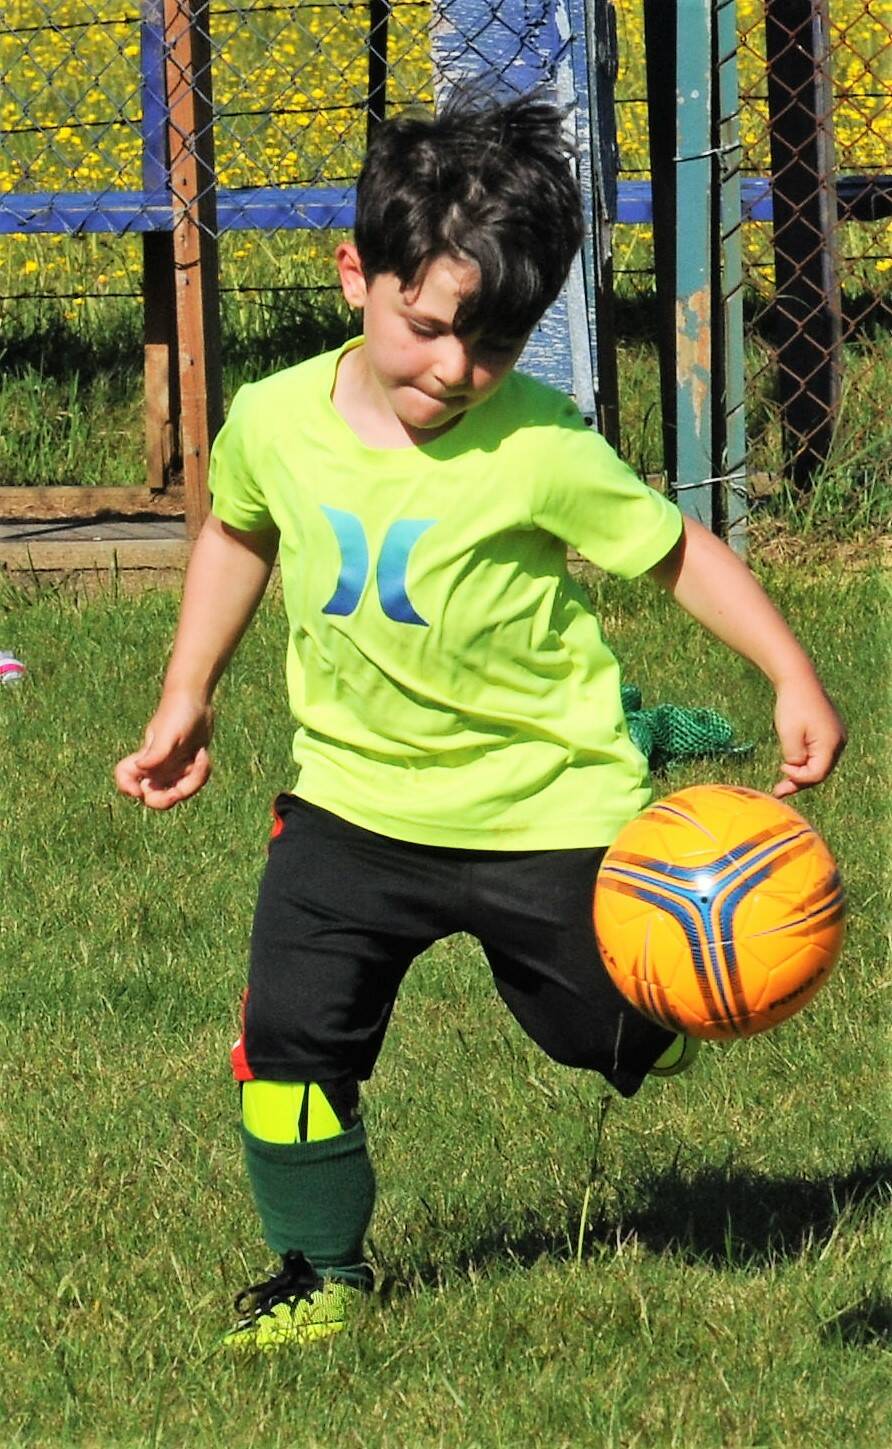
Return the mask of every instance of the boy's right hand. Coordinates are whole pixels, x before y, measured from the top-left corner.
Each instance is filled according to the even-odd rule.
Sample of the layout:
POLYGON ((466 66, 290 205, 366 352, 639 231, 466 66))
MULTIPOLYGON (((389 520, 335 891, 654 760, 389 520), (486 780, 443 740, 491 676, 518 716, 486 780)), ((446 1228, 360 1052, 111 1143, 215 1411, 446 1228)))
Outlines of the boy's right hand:
POLYGON ((164 699, 146 729, 144 744, 140 750, 120 760, 115 770, 115 781, 119 791, 156 810, 166 810, 196 794, 206 783, 212 771, 207 747, 213 735, 213 711, 210 706, 187 696, 175 696, 164 699))

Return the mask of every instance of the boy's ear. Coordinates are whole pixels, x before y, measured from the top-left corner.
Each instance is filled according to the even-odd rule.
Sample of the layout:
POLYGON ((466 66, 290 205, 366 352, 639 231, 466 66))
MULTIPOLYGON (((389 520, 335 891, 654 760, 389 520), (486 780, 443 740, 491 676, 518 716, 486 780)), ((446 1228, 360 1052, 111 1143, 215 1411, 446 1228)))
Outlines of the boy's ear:
POLYGON ((367 286, 359 254, 353 242, 343 242, 336 247, 335 258, 344 297, 349 306, 356 308, 364 308, 367 297, 367 286))

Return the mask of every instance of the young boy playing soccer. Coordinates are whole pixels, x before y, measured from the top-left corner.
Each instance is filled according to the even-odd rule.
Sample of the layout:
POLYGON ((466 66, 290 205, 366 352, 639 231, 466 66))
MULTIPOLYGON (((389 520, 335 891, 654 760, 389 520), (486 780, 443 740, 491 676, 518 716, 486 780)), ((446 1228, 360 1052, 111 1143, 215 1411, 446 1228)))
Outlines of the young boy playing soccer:
POLYGON ((758 666, 775 687, 784 795, 824 779, 844 746, 844 729, 807 656, 751 574, 721 542, 636 478, 561 394, 513 371, 529 333, 560 290, 582 235, 581 210, 558 111, 534 97, 499 105, 453 104, 436 119, 402 116, 379 128, 359 181, 355 238, 335 251, 346 302, 364 312, 361 339, 240 390, 212 452, 213 511, 193 549, 173 653, 143 748, 117 765, 118 788, 156 810, 192 797, 208 780, 213 691, 264 592, 278 553, 289 631, 287 678, 299 772, 294 793, 280 796, 255 918, 242 1035, 233 1052, 248 1175, 267 1242, 283 1268, 240 1296, 241 1320, 225 1342, 236 1348, 307 1342, 340 1329, 371 1278, 362 1251, 375 1195, 357 1088, 372 1072, 401 981, 412 960, 439 938, 464 930, 480 939, 500 995, 523 1028, 558 1062, 598 1071, 624 1096, 635 1092, 648 1072, 685 1054, 685 1043, 646 1020, 620 998, 598 958, 590 919, 594 879, 604 848, 649 799, 646 764, 625 729, 617 664, 603 642, 587 597, 566 572, 567 544, 620 577, 649 573, 718 638, 758 666))

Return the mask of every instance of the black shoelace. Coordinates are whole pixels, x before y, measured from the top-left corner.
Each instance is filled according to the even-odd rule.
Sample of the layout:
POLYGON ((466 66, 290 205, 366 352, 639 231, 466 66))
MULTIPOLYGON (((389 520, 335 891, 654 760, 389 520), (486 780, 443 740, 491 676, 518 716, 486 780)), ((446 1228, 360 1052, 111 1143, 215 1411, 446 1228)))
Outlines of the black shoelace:
POLYGON ((249 1322, 267 1313, 279 1303, 296 1299, 308 1299, 312 1293, 323 1288, 323 1281, 302 1253, 290 1252, 284 1255, 282 1269, 267 1279, 244 1289, 235 1300, 235 1309, 249 1322))

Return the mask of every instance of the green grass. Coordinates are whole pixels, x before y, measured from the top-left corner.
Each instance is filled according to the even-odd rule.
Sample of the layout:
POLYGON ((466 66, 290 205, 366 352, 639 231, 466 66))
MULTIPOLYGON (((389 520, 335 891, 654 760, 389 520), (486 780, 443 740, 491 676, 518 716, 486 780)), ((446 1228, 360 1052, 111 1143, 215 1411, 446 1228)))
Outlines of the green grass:
MULTIPOLYGON (((881 1214, 888 1183, 887 957, 889 808, 887 587, 876 574, 825 569, 809 575, 770 571, 767 581, 820 662, 850 722, 851 746, 835 777, 801 804, 838 853, 852 905, 845 959, 811 1009, 765 1038, 703 1052, 694 1073, 620 1101, 598 1079, 555 1066, 524 1038, 496 999, 475 942, 457 937, 435 948, 410 972, 365 1108, 380 1185, 371 1249, 383 1292, 368 1304, 361 1330, 304 1354, 232 1364, 214 1351, 235 1293, 267 1266, 242 1174, 227 1065, 272 794, 290 781, 288 720, 282 697, 283 625, 273 599, 265 605, 221 689, 215 778, 198 801, 155 817, 113 794, 111 766, 136 741, 153 706, 177 605, 172 594, 77 599, 54 591, 0 594, 0 647, 15 648, 30 666, 26 684, 0 692, 2 906, 0 994, 4 1312, 0 1324, 0 1444, 14 1446, 361 1446, 365 1449, 578 1449, 874 1446, 888 1440, 889 1234, 881 1214)), ((757 746, 751 761, 674 770, 660 789, 713 777, 770 787, 776 775, 767 688, 645 586, 598 585, 607 631, 646 701, 715 705, 757 746)))

